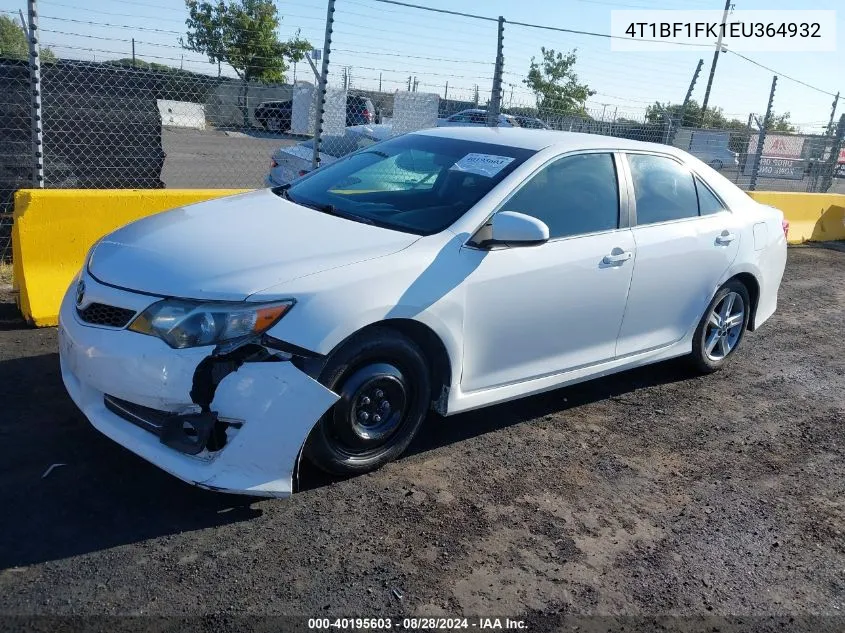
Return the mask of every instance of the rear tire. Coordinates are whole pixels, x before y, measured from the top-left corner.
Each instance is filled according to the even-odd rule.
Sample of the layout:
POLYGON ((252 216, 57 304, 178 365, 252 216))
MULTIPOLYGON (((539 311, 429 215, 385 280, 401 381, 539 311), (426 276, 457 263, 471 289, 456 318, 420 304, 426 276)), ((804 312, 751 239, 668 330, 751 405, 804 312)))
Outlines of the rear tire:
POLYGON ((716 159, 712 161, 711 160, 710 165, 714 170, 720 171, 723 167, 723 162, 720 160, 716 159))
POLYGON ((708 306, 698 325, 693 338, 693 349, 690 358, 695 368, 702 373, 712 373, 722 368, 740 345, 749 321, 751 305, 748 290, 739 280, 731 280, 719 289, 708 306))
POLYGON ((319 374, 319 382, 339 395, 340 399, 319 421, 309 435, 304 452, 307 459, 323 470, 333 474, 343 475, 364 473, 376 469, 400 456, 412 441, 427 414, 431 398, 431 379, 424 354, 413 341, 389 328, 376 327, 354 336, 329 357, 319 374))

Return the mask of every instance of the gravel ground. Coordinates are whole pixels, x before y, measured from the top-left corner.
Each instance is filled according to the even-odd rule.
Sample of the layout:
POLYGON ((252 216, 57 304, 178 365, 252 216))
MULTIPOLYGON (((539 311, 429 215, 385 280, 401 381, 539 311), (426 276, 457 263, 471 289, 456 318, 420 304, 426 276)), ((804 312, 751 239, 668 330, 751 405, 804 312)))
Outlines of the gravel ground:
POLYGON ((778 313, 759 331, 748 336, 730 367, 715 375, 698 378, 677 360, 449 419, 431 418, 407 456, 375 473, 337 482, 306 472, 304 490, 286 501, 239 498, 195 489, 152 467, 91 429, 66 396, 58 372, 55 330, 23 328, 6 294, 0 306, 0 507, 0 614, 150 614, 187 616, 205 614, 397 615, 493 615, 525 618, 529 629, 544 630, 572 615, 649 616, 647 620, 589 620, 604 630, 658 630, 654 616, 691 616, 706 630, 733 630, 711 616, 782 616, 782 620, 752 620, 743 630, 845 630, 845 598, 845 253, 830 249, 791 248, 778 313))

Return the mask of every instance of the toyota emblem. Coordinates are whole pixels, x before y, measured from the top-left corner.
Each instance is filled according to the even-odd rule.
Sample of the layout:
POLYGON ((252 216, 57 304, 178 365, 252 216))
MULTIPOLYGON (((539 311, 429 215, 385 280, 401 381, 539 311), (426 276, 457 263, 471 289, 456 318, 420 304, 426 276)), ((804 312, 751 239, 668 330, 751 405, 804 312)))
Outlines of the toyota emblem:
POLYGON ((76 305, 81 306, 83 302, 85 295, 85 284, 84 280, 80 280, 76 288, 76 305))

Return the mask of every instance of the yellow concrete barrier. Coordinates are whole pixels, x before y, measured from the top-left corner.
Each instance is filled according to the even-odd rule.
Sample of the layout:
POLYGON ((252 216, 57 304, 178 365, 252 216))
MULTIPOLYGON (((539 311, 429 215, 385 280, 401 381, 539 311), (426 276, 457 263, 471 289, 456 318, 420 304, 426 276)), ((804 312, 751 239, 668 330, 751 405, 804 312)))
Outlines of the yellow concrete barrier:
MULTIPOLYGON (((20 190, 15 195, 14 225, 12 230, 14 286, 19 292, 18 304, 26 320, 38 326, 56 325, 61 299, 73 276, 83 265, 84 258, 91 245, 102 236, 134 220, 169 209, 248 190, 209 189, 205 190, 20 190)), ((752 197, 762 203, 781 209, 790 223, 789 243, 845 239, 845 195, 767 192, 751 192, 752 197)))
POLYGON ((782 210, 790 224, 788 239, 789 244, 799 244, 808 241, 828 241, 845 239, 845 194, 824 194, 789 192, 749 192, 752 197, 759 202, 782 210))
POLYGON ((46 190, 20 190, 15 194, 14 221, 12 230, 14 287, 18 292, 18 305, 25 319, 36 326, 56 325, 61 300, 75 273, 82 267, 86 253, 94 242, 104 235, 134 220, 169 209, 217 197, 239 193, 247 190, 46 190))

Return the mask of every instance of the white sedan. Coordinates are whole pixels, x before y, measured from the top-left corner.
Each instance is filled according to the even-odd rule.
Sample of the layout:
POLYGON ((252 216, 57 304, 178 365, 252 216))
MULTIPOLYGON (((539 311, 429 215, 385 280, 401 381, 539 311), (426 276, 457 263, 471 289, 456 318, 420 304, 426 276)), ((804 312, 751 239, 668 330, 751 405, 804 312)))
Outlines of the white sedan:
POLYGON ((447 416, 683 355, 704 373, 722 368, 736 351, 746 331, 756 329, 774 313, 786 258, 786 224, 780 211, 757 203, 706 164, 675 148, 600 136, 523 129, 441 128, 403 135, 366 148, 287 185, 180 208, 134 222, 97 242, 64 299, 59 320, 61 373, 72 398, 96 428, 130 450, 183 480, 214 490, 281 497, 293 492, 300 455, 333 474, 371 471, 403 453, 430 411, 447 416))

